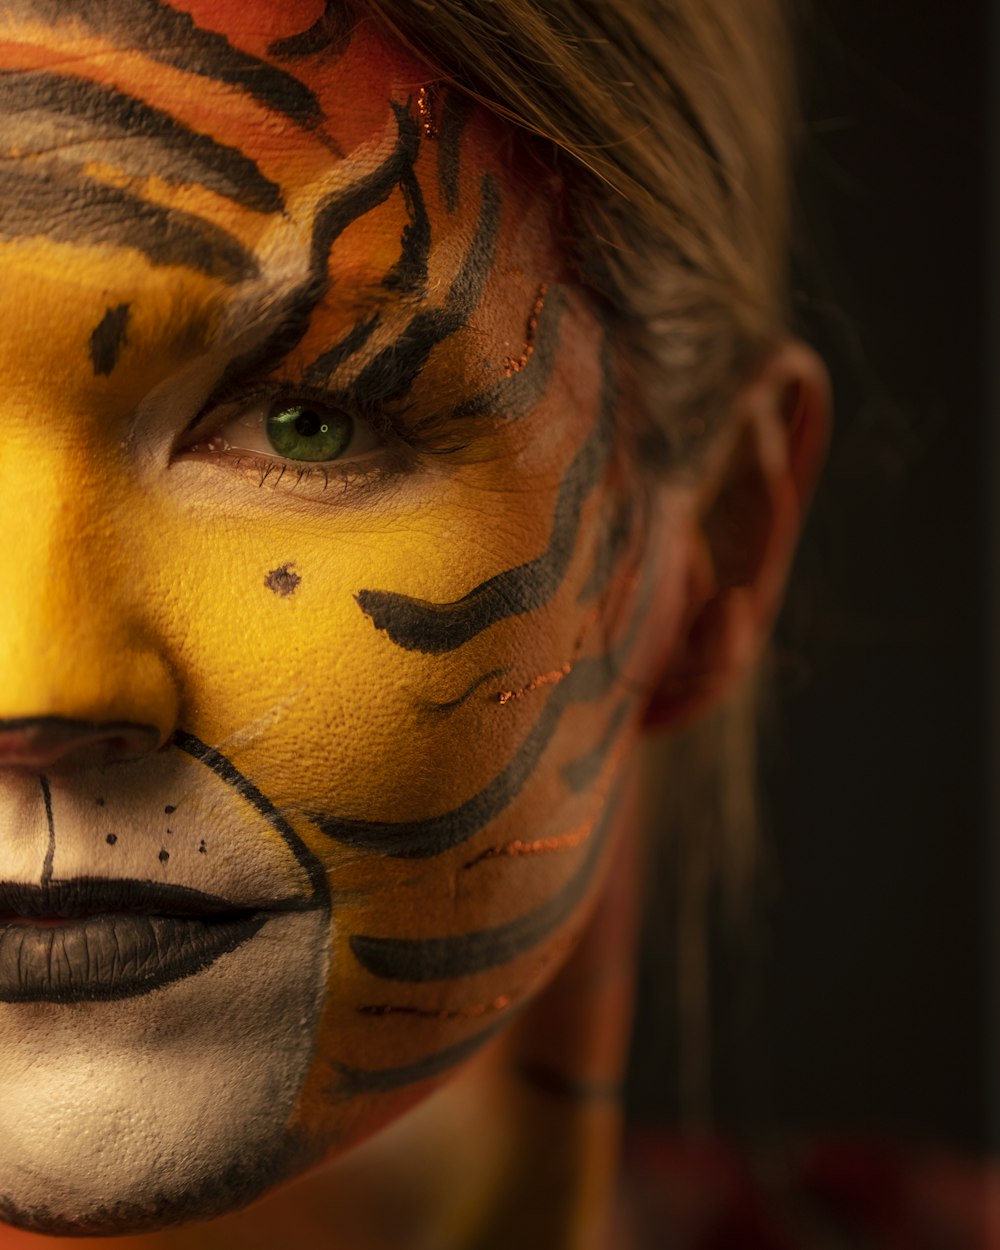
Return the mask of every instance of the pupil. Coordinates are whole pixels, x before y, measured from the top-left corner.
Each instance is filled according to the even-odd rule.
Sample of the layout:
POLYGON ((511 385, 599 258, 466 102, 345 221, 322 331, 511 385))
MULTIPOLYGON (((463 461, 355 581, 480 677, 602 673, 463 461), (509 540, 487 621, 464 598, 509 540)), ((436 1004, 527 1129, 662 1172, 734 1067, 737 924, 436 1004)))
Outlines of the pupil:
POLYGON ((294 422, 294 428, 297 434, 304 437, 311 437, 321 431, 321 418, 315 413, 309 410, 302 410, 294 422))

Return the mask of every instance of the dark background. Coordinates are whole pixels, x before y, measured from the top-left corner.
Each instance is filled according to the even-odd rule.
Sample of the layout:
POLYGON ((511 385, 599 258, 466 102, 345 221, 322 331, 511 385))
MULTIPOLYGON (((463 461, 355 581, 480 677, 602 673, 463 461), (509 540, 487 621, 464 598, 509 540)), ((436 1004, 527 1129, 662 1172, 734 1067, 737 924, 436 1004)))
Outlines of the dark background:
POLYGON ((710 931, 711 1065, 695 1108, 683 1088, 672 910, 649 919, 630 1092, 632 1119, 682 1125, 693 1116, 735 1135, 862 1133, 980 1153, 1000 1146, 1000 991, 991 970, 1000 952, 1000 858, 992 848, 990 812, 1000 810, 990 706, 1000 707, 990 649, 1000 613, 991 607, 990 478, 1000 482, 993 408, 1000 384, 989 328, 991 269, 997 271, 989 236, 990 17, 986 1, 946 4, 827 0, 812 5, 804 23, 802 73, 807 136, 798 171, 799 218, 795 287, 799 329, 826 357, 835 383, 836 423, 829 466, 814 507, 777 638, 772 725, 765 739, 763 871, 751 919, 735 924, 715 906, 710 931))

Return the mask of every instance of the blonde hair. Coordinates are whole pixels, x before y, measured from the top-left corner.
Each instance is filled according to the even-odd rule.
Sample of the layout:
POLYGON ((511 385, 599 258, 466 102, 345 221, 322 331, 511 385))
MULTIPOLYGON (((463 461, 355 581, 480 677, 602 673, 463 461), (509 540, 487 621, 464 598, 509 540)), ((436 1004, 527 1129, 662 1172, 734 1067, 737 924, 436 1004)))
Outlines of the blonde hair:
POLYGON ((548 145, 548 157, 568 178, 568 225, 581 277, 609 311, 640 371, 640 391, 646 413, 664 436, 668 466, 680 470, 717 429, 734 390, 783 330, 787 314, 788 156, 793 90, 785 0, 431 0, 367 0, 367 7, 429 63, 435 73, 548 145))
MULTIPOLYGON (((785 331, 788 317, 789 159, 797 119, 787 0, 366 0, 366 6, 441 77, 532 136, 567 182, 567 225, 579 272, 616 331, 617 344, 637 371, 638 395, 648 427, 658 431, 659 465, 670 473, 697 473, 702 452, 722 428, 733 394, 785 331)), ((721 884, 732 915, 744 914, 755 876, 758 841, 757 730, 761 707, 759 671, 713 715, 681 735, 650 742, 651 848, 654 855, 668 848, 676 866, 670 874, 678 898, 657 913, 676 917, 677 978, 679 1080, 683 1118, 697 1122, 710 1118, 708 920, 714 881, 721 884)))

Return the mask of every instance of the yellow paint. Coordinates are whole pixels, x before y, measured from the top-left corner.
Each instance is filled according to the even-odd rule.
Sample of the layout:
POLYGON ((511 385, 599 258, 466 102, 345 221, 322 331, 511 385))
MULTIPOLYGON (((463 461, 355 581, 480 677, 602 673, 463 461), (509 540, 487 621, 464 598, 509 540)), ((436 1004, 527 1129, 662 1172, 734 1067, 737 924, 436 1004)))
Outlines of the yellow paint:
MULTIPOLYGON (((372 485, 356 484, 350 473, 394 461, 382 450, 342 472, 333 464, 325 491, 314 474, 294 489, 295 465, 261 485, 259 469, 204 449, 212 414, 195 436, 187 433, 226 364, 258 333, 257 323, 304 275, 312 216, 321 195, 384 158, 397 65, 388 67, 355 88, 369 110, 380 100, 382 123, 340 166, 309 136, 270 142, 257 104, 209 87, 226 143, 246 134, 268 175, 291 188, 289 216, 266 222, 215 195, 145 180, 142 193, 227 228, 260 258, 262 278, 248 294, 187 270, 156 265, 117 241, 113 221, 101 246, 78 246, 36 238, 0 241, 0 586, 0 718, 53 717, 153 724, 163 745, 179 727, 220 750, 267 796, 324 865, 335 899, 324 1005, 292 1122, 307 1131, 317 1152, 342 1149, 414 1100, 412 1089, 345 1100, 336 1093, 338 1064, 373 1069, 408 1065, 463 1040, 481 1026, 475 1012, 455 1006, 428 1018, 358 1011, 388 993, 350 954, 351 934, 433 938, 500 925, 545 902, 571 876, 583 851, 570 845, 558 856, 501 856, 458 885, 463 865, 486 847, 552 838, 595 820, 602 795, 568 795, 558 769, 599 739, 616 692, 568 711, 535 773, 499 819, 454 851, 428 860, 389 859, 339 846, 322 836, 308 817, 314 811, 367 820, 415 820, 450 811, 486 787, 527 738, 551 691, 501 707, 486 687, 451 717, 428 718, 426 701, 452 699, 486 670, 510 665, 524 675, 555 672, 576 651, 589 609, 578 603, 612 499, 606 484, 592 492, 565 583, 539 611, 503 621, 448 655, 404 651, 375 629, 354 598, 361 589, 380 589, 445 603, 546 549, 561 478, 597 419, 601 333, 581 298, 570 298, 559 366, 537 412, 520 423, 486 423, 463 430, 469 450, 454 457, 412 456, 405 470, 372 485), (107 309, 131 308, 120 362, 109 376, 95 376, 87 344, 107 309), (278 595, 266 586, 267 573, 288 563, 301 579, 291 595, 278 595)), ((562 262, 544 230, 549 206, 532 199, 500 159, 483 118, 471 124, 463 157, 462 209, 453 221, 438 200, 434 150, 426 145, 418 167, 432 219, 430 303, 439 306, 473 235, 482 173, 497 177, 505 199, 498 262, 469 329, 436 352, 413 394, 418 416, 502 376, 505 340, 523 341, 525 274, 533 288, 559 279, 562 262)), ((396 259, 404 217, 399 192, 343 236, 330 256, 332 287, 303 343, 270 382, 287 382, 368 310, 381 311, 385 329, 339 379, 345 382, 408 322, 413 306, 372 287, 396 259)), ((229 886, 251 871, 289 880, 280 840, 269 825, 246 839, 238 803, 220 801, 204 819, 229 886)), ((444 988, 448 1004, 505 1003, 542 985, 563 932, 515 960, 444 988)), ((177 74, 134 55, 110 57, 83 40, 76 72, 126 85, 147 84, 158 101, 194 98, 177 74)), ((163 807, 143 797, 141 762, 100 782, 132 812, 131 847, 116 863, 141 877, 163 807)), ((105 856, 102 829, 69 759, 61 785, 82 813, 65 834, 105 856)), ((18 30, 17 67, 29 45, 59 60, 68 28, 18 30)), ((289 958, 286 947, 254 939, 260 963, 289 958)), ((192 796, 219 785, 213 774, 187 771, 192 796)), ((215 1062, 232 1082, 225 1056, 190 1055, 213 1078, 215 1062)), ((128 181, 97 160, 90 175, 112 183, 128 181)), ((205 1016, 225 1014, 225 999, 206 997, 205 1016)), ((583 655, 600 651, 603 632, 595 627, 583 655)), ((0 1043, 16 1031, 0 1006, 0 1043)), ((329 122, 334 133, 352 130, 347 113, 329 122)), ((93 874, 123 871, 101 857, 93 874)), ((112 1031, 121 1007, 104 1007, 112 1031)), ((418 984, 406 1001, 426 1001, 418 984)))

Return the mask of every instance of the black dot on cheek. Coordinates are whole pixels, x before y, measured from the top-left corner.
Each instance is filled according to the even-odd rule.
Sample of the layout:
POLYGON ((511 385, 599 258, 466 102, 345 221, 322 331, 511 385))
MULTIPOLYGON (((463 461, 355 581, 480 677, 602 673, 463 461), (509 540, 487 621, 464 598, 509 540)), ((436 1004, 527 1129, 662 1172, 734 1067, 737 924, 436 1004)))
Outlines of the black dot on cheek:
POLYGON ((103 797, 99 797, 95 799, 96 806, 102 807, 105 805, 105 801, 103 797))
POLYGON ((175 805, 165 805, 164 812, 169 815, 173 813, 177 810, 175 805))
POLYGON ((199 854, 207 854, 207 849, 206 844, 203 839, 200 843, 199 848, 199 854))
POLYGON ((106 838, 107 844, 112 846, 116 844, 117 840, 117 835, 113 833, 109 833, 106 838))
POLYGON ((293 571, 294 563, 287 563, 267 573, 264 582, 265 586, 280 597, 287 597, 293 595, 303 579, 293 571))
POLYGON ((158 857, 161 863, 166 863, 170 856, 169 852, 165 849, 161 849, 158 857))

